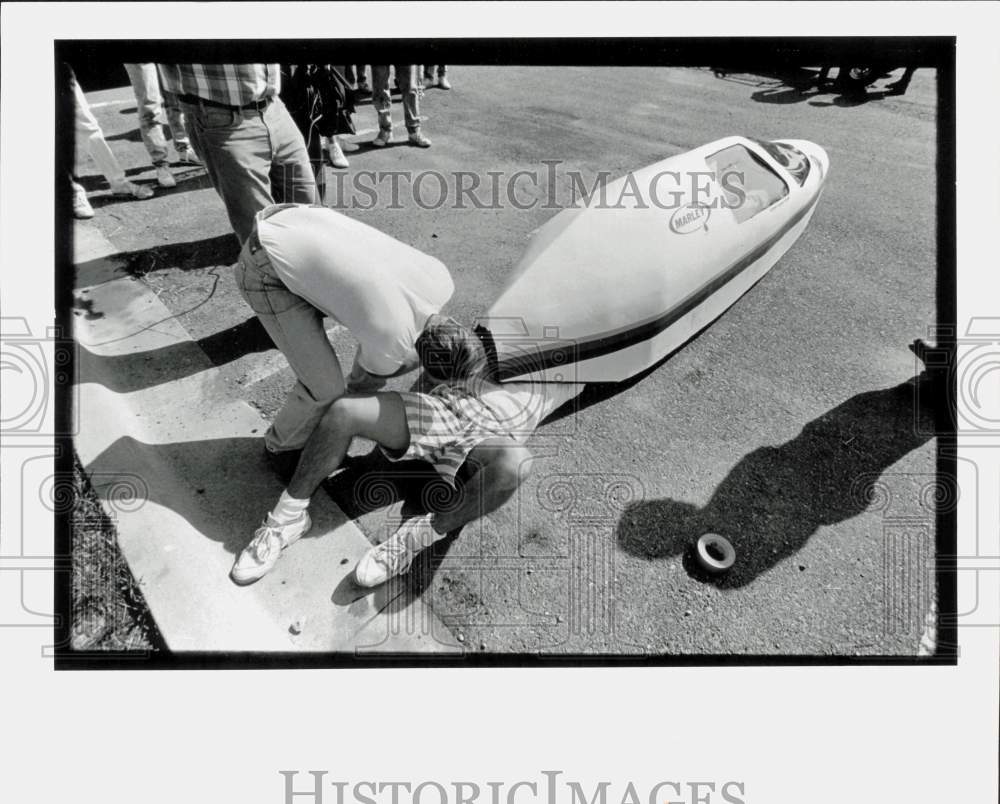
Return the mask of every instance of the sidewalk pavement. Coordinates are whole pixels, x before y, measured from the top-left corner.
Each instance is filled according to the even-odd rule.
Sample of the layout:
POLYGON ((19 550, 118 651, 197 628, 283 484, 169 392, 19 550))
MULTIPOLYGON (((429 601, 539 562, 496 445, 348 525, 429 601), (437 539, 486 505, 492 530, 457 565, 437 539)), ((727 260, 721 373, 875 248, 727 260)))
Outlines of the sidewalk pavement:
POLYGON ((277 499, 282 487, 262 460, 261 445, 266 423, 256 411, 229 391, 216 369, 178 321, 141 280, 116 272, 115 249, 90 223, 75 224, 75 263, 87 263, 86 285, 76 287, 77 298, 86 300, 88 315, 76 318, 76 338, 79 344, 77 399, 81 429, 75 443, 80 459, 118 528, 119 544, 169 648, 175 651, 279 652, 294 651, 407 653, 458 650, 455 640, 422 600, 409 598, 402 584, 390 584, 373 592, 354 585, 351 571, 371 543, 326 495, 317 495, 312 508, 313 530, 284 554, 271 574, 250 587, 238 587, 227 577, 232 563, 259 523, 261 501, 277 499), (135 356, 169 346, 189 370, 185 377, 164 381, 155 376, 164 369, 151 357, 147 360, 150 377, 137 383, 135 356), (132 377, 115 377, 127 363, 132 377), (124 355, 134 358, 124 363, 113 359, 124 355))

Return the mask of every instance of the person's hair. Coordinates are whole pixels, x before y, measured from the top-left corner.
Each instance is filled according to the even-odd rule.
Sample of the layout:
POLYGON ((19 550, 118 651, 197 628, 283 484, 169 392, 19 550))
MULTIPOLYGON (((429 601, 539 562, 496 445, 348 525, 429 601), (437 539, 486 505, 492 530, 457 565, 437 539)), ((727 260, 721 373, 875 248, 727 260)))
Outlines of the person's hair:
POLYGON ((438 315, 431 315, 415 344, 416 352, 425 371, 434 379, 444 382, 464 380, 486 364, 486 352, 479 338, 470 330, 449 317, 438 315))

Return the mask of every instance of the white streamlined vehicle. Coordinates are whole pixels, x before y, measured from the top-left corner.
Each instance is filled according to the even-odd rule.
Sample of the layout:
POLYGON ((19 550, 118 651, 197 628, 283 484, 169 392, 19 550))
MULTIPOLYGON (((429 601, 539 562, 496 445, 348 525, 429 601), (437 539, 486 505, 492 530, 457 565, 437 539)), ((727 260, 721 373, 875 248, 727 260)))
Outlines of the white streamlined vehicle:
POLYGON ((482 323, 490 333, 496 349, 498 379, 557 382, 620 382, 654 365, 717 318, 765 275, 802 233, 814 211, 828 173, 829 160, 822 147, 802 140, 764 141, 734 135, 659 162, 614 181, 578 205, 558 213, 535 233, 524 255, 482 323))

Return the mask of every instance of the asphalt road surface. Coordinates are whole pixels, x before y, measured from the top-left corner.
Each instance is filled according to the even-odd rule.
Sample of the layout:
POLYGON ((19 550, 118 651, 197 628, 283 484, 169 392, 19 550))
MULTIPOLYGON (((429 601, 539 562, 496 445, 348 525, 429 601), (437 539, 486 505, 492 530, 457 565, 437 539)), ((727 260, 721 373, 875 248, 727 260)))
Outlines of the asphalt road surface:
MULTIPOLYGON (((935 323, 936 76, 920 69, 902 98, 872 91, 863 102, 826 91, 794 89, 788 76, 714 75, 708 69, 453 67, 449 73, 454 90, 428 89, 421 103, 430 150, 407 147, 396 107, 398 145, 380 151, 367 147, 376 122, 370 105, 355 115, 359 133, 344 146, 352 166, 330 173, 329 203, 444 261, 455 277, 456 294, 446 311, 467 322, 487 309, 535 228, 556 213, 543 202, 568 203, 573 170, 590 183, 600 170, 616 176, 729 134, 809 139, 825 147, 832 164, 826 188, 809 228, 770 274, 702 334, 646 375, 619 388, 590 387, 576 408, 535 434, 535 469, 514 500, 424 556, 411 578, 411 593, 423 595, 468 647, 494 652, 551 652, 915 655, 933 598, 935 441, 924 385, 911 382, 920 369, 905 345, 935 323), (736 570, 718 580, 703 576, 691 560, 690 544, 705 531, 727 535, 740 554, 736 570), (457 209, 456 174, 464 171, 482 178, 477 198, 490 200, 487 171, 500 174, 500 204, 457 209), (387 178, 370 210, 370 194, 353 187, 377 182, 360 171, 424 171, 419 202, 404 176, 396 204, 387 178), (506 182, 521 169, 539 174, 539 185, 520 177, 513 204, 506 197, 506 182)), ((233 392, 272 416, 293 378, 282 358, 262 337, 230 276, 237 249, 221 204, 201 168, 177 168, 178 186, 144 202, 113 201, 91 163, 80 169, 96 210, 94 225, 122 252, 122 264, 156 292, 228 378, 233 392)), ((364 458, 330 482, 329 490, 372 540, 384 538, 400 511, 372 482, 385 467, 364 458)), ((153 182, 123 69, 122 87, 88 95, 113 147, 134 180, 153 182)), ((350 335, 335 327, 330 335, 346 363, 354 352, 350 335)), ((357 443, 351 453, 365 456, 371 445, 357 443)), ((394 382, 397 388, 411 387, 413 375, 394 382)))

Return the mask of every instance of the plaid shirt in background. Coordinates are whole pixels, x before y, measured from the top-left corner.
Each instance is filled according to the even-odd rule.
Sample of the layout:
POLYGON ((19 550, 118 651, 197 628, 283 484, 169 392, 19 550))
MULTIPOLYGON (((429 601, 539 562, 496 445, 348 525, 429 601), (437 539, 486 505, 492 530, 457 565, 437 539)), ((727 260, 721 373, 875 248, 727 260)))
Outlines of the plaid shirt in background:
POLYGON ((165 89, 177 95, 189 95, 231 106, 241 106, 276 95, 280 90, 280 64, 158 64, 165 89))

